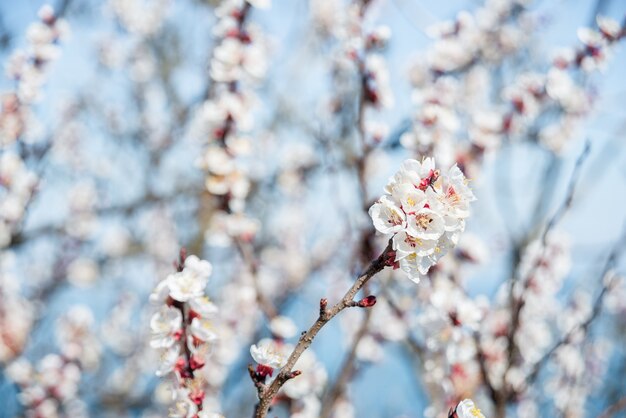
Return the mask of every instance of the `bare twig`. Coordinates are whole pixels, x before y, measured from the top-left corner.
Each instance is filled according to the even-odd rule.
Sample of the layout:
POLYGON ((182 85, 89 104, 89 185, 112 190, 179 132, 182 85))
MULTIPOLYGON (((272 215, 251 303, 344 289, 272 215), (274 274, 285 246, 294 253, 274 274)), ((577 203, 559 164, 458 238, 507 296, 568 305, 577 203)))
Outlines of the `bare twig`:
POLYGON ((357 301, 355 305, 354 298, 361 288, 375 275, 381 271, 394 259, 390 241, 388 245, 378 258, 371 262, 371 263, 365 271, 354 283, 346 293, 342 299, 330 308, 327 308, 327 302, 323 298, 320 302, 320 308, 319 317, 311 327, 305 332, 301 336, 298 343, 289 357, 286 364, 279 372, 275 379, 263 393, 259 401, 255 415, 256 418, 262 418, 266 417, 272 402, 279 390, 287 381, 293 377, 292 370, 295 364, 305 350, 309 347, 320 330, 331 320, 342 311, 347 308, 353 306, 359 306, 357 301))

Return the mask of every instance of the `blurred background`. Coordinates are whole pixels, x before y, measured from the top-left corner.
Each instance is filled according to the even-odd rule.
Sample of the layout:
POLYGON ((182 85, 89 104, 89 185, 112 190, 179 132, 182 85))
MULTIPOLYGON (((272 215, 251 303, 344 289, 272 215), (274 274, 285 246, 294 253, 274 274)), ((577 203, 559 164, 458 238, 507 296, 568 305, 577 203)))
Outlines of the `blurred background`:
POLYGON ((181 246, 214 264, 207 294, 219 308, 215 325, 219 338, 203 370, 207 388, 205 406, 228 417, 251 417, 257 396, 247 370, 250 346, 264 336, 295 344, 297 337, 280 334, 277 318, 289 317, 300 334, 317 318, 319 298, 339 299, 363 267, 383 249, 388 238, 375 234, 367 212, 404 159, 433 156, 442 171, 456 163, 464 171, 477 198, 460 243, 417 285, 398 270, 385 269, 366 290, 379 298, 372 310, 350 310, 328 325, 315 340, 298 385, 280 396, 271 416, 318 417, 440 417, 462 398, 472 397, 488 417, 626 416, 626 291, 623 254, 626 229, 625 54, 623 43, 626 5, 622 0, 546 1, 505 0, 420 2, 411 0, 334 1, 330 0, 223 0, 61 0, 54 2, 0 0, 0 57, 7 74, 1 78, 0 179, 0 417, 155 417, 168 415, 170 379, 155 377, 160 355, 150 345, 150 292, 171 272, 181 246))

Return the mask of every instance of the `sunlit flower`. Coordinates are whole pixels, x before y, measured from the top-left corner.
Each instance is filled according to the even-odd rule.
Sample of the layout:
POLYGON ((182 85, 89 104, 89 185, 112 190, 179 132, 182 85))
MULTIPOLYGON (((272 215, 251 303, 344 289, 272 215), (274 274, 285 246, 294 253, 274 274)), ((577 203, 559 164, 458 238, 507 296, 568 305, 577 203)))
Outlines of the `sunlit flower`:
POLYGON ((400 169, 390 180, 384 190, 388 193, 383 196, 371 207, 369 212, 376 229, 383 234, 393 234, 392 242, 400 268, 407 273, 410 279, 417 282, 451 248, 458 242, 459 234, 465 227, 465 220, 469 215, 469 203, 475 199, 464 175, 456 165, 443 175, 436 168, 433 158, 425 158, 420 162, 416 160, 408 160, 403 163, 400 169))
POLYGON ((151 346, 155 348, 170 347, 179 339, 182 325, 182 316, 181 311, 177 308, 169 306, 164 306, 152 316, 150 324, 152 332, 151 346))
POLYGON ((273 339, 263 339, 257 344, 253 344, 250 348, 250 353, 255 362, 256 362, 260 365, 267 366, 275 369, 283 367, 287 359, 278 344, 273 339))
POLYGON ((453 417, 462 418, 485 418, 481 411, 475 406, 474 402, 470 399, 465 399, 459 403, 456 407, 454 412, 452 415, 453 417))

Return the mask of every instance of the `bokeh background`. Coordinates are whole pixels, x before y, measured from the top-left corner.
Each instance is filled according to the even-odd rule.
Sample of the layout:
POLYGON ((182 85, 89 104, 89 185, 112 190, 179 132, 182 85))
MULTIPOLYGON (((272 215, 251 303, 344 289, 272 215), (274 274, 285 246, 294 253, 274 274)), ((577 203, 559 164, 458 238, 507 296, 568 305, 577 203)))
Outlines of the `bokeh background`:
MULTIPOLYGON (((273 0, 270 9, 253 8, 247 20, 263 33, 264 50, 252 64, 267 65, 266 76, 248 86, 257 96, 251 111, 250 152, 237 160, 253 183, 244 210, 254 221, 253 247, 260 271, 253 279, 237 249, 224 243, 211 220, 220 208, 205 186, 206 172, 198 163, 207 147, 197 117, 215 87, 208 70, 216 45, 216 1, 187 0, 117 1, 64 0, 52 3, 71 29, 56 45, 60 56, 47 66, 40 97, 31 107, 34 117, 23 137, 25 162, 41 179, 11 242, 2 250, 0 274, 0 326, 6 337, 0 361, 0 417, 13 417, 28 413, 20 401, 20 387, 7 374, 8 366, 23 358, 35 365, 46 355, 59 352, 59 332, 64 317, 86 315, 92 347, 91 365, 83 370, 76 397, 84 402, 79 411, 95 417, 166 416, 167 396, 154 372, 158 358, 149 345, 149 293, 170 271, 181 245, 214 263, 214 271, 207 291, 227 317, 242 319, 225 350, 209 378, 211 405, 228 417, 251 416, 256 395, 246 371, 250 344, 271 333, 249 280, 255 280, 280 313, 304 330, 313 321, 319 297, 338 298, 364 263, 357 248, 372 224, 363 206, 373 203, 403 159, 424 157, 423 150, 407 147, 407 133, 426 129, 417 122, 422 104, 416 99, 430 84, 414 84, 440 39, 433 38, 432 26, 501 3, 515 3, 519 10, 510 16, 512 52, 469 64, 483 68, 489 103, 457 103, 458 123, 449 148, 435 152, 453 160, 466 150, 477 106, 504 113, 510 99, 502 92, 526 72, 547 73, 559 48, 580 48, 579 27, 595 28, 597 14, 623 22, 626 6, 622 0, 502 2, 382 0, 369 4, 363 27, 389 26, 392 35, 380 55, 386 60, 391 105, 369 107, 365 117, 378 124, 366 133, 382 132, 364 158, 353 106, 336 104, 360 94, 338 58, 346 35, 339 29, 346 2, 273 0), (71 310, 78 304, 92 313, 71 310)), ((569 307, 583 304, 582 322, 602 289, 607 257, 616 249, 615 274, 625 272, 621 258, 626 217, 626 165, 625 130, 626 53, 618 40, 600 70, 575 72, 571 79, 584 90, 590 104, 557 151, 540 143, 537 130, 559 117, 559 111, 541 108, 544 120, 519 118, 531 127, 518 136, 502 134, 466 170, 478 200, 474 202, 466 233, 480 240, 466 244, 480 254, 480 263, 460 263, 453 274, 472 300, 496 307, 499 289, 515 275, 527 245, 538 238, 575 188, 555 227, 569 248, 562 284, 545 306, 550 341, 557 341, 561 324, 576 316, 569 307)), ((440 381, 411 348, 407 335, 428 347, 429 333, 442 334, 441 328, 426 328, 421 315, 430 296, 398 272, 387 272, 369 291, 397 301, 397 306, 386 305, 383 297, 376 308, 389 313, 372 320, 371 337, 353 360, 355 367, 334 417, 418 417, 445 414, 452 398, 430 387, 440 381), (381 331, 401 327, 396 336, 381 331)), ((506 416, 597 416, 626 395, 626 374, 624 286, 621 281, 612 299, 607 296, 574 351, 582 354, 578 386, 549 382, 560 366, 548 363, 531 395, 509 400, 506 416), (584 400, 577 414, 553 405, 560 389, 566 404, 584 400)), ((341 370, 364 312, 354 311, 324 329, 312 348, 331 385, 341 370)), ((27 32, 44 1, 0 1, 0 59, 7 67, 15 50, 28 50, 27 32)), ((474 383, 465 395, 482 401, 484 411, 494 413, 483 385, 474 383)), ((275 409, 280 416, 292 415, 300 408, 297 399, 275 409)), ((0 91, 13 91, 17 82, 9 76, 0 78, 0 91)), ((372 254, 384 247, 384 237, 368 237, 372 254)), ((451 70, 449 76, 469 84, 465 68, 451 70)))

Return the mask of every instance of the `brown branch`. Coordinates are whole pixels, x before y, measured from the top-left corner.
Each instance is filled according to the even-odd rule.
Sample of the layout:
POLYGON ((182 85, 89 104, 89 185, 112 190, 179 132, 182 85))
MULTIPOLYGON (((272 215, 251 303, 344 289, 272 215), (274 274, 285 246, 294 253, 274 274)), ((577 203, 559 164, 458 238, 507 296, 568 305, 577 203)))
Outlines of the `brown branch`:
MULTIPOLYGON (((509 295, 511 314, 511 323, 508 335, 508 349, 507 370, 512 366, 518 351, 515 340, 521 317, 521 312, 525 304, 525 294, 530 284, 529 279, 524 283, 522 291, 516 301, 515 294, 515 284, 522 279, 519 275, 519 269, 522 258, 520 253, 516 259, 516 273, 511 280, 509 291, 509 295)), ((577 159, 570 178, 567 189, 566 197, 561 205, 547 223, 544 231, 541 236, 541 241, 544 255, 548 236, 549 234, 572 206, 573 199, 582 167, 590 152, 590 143, 587 141, 583 150, 577 159)), ((533 267, 527 277, 532 277, 540 266, 538 261, 533 267)), ((507 391, 506 385, 504 385, 502 390, 507 391)), ((501 398, 509 398, 507 394, 501 398)))
POLYGON ((485 355, 480 342, 480 333, 477 331, 473 333, 473 338, 475 343, 476 351, 476 359, 479 365, 483 381, 495 406, 500 403, 500 396, 498 392, 493 385, 489 377, 487 368, 485 355))
POLYGON ((257 303, 268 320, 275 318, 278 314, 277 310, 271 301, 263 293, 258 278, 258 262, 254 255, 254 249, 251 243, 240 239, 236 237, 235 242, 241 256, 252 277, 253 286, 255 290, 257 303))
POLYGON ((600 414, 598 418, 610 418, 616 415, 617 413, 622 411, 626 409, 626 396, 625 396, 621 398, 617 401, 617 402, 610 406, 604 411, 600 414))
POLYGON ((320 303, 320 315, 313 325, 305 332, 301 336, 298 343, 289 357, 286 364, 279 372, 275 379, 264 392, 259 401, 255 415, 256 418, 263 418, 267 416, 272 401, 282 386, 292 377, 292 369, 297 361, 305 350, 309 348, 319 331, 331 320, 342 311, 347 308, 353 306, 358 306, 358 302, 355 303, 354 298, 361 288, 375 275, 384 269, 393 259, 391 255, 392 249, 390 240, 388 245, 378 258, 371 262, 367 269, 354 283, 339 302, 338 302, 330 308, 325 307, 324 298, 320 303))

